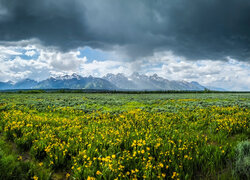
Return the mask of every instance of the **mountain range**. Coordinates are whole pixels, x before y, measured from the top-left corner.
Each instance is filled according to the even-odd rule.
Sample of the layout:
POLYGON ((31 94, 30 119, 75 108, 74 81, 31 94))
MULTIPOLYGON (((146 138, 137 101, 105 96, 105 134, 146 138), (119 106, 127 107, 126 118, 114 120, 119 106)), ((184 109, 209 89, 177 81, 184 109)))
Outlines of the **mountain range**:
POLYGON ((121 89, 138 90, 203 90, 206 88, 197 82, 195 82, 177 81, 170 81, 161 77, 160 78, 157 74, 151 75, 153 76, 148 76, 137 73, 133 73, 131 76, 127 77, 123 74, 119 73, 115 75, 110 73, 103 77, 103 78, 114 84, 116 86, 121 89))
POLYGON ((101 78, 93 77, 92 76, 84 77, 76 74, 53 77, 40 81, 39 82, 31 79, 25 79, 14 83, 10 81, 6 82, 0 82, 0 90, 15 89, 93 89, 114 90, 203 90, 207 88, 203 86, 197 82, 177 81, 171 81, 160 77, 156 74, 149 76, 137 73, 134 73, 128 77, 121 73, 115 74, 108 73, 101 78))

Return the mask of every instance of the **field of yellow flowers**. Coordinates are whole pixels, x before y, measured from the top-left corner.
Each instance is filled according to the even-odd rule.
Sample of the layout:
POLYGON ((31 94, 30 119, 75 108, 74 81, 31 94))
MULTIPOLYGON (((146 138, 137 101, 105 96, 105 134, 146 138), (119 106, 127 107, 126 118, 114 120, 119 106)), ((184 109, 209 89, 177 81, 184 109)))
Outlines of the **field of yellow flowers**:
POLYGON ((245 93, 239 94, 136 94, 72 94, 68 93, 60 94, 53 93, 31 94, 2 94, 0 96, 0 136, 6 144, 12 144, 16 149, 17 161, 31 161, 37 170, 29 174, 29 179, 166 179, 197 179, 210 178, 222 176, 225 171, 231 176, 231 168, 233 168, 235 155, 235 146, 241 141, 249 141, 250 133, 250 94, 245 93))

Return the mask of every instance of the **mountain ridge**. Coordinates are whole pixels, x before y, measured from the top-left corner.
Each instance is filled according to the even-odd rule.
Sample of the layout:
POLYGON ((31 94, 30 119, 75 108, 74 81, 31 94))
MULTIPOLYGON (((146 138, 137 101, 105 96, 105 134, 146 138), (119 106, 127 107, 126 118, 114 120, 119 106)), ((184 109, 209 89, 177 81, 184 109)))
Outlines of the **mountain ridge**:
POLYGON ((109 73, 102 77, 106 79, 118 87, 122 89, 137 90, 204 90, 207 88, 197 83, 199 82, 192 82, 190 83, 186 81, 176 81, 172 80, 172 81, 169 80, 159 76, 156 74, 154 74, 150 76, 144 75, 136 72, 127 77, 123 74, 120 73, 116 74, 117 75, 109 73))
POLYGON ((120 73, 116 74, 108 73, 104 76, 100 78, 101 77, 94 77, 92 76, 84 77, 74 73, 70 75, 68 74, 60 76, 52 76, 46 79, 41 81, 37 81, 27 78, 14 83, 10 81, 8 82, 0 82, 0 90, 15 89, 93 89, 116 90, 188 90, 201 91, 207 89, 206 87, 201 85, 197 82, 191 81, 193 82, 181 81, 169 80, 159 76, 156 74, 149 76, 135 72, 129 76, 125 76, 124 74, 120 73))

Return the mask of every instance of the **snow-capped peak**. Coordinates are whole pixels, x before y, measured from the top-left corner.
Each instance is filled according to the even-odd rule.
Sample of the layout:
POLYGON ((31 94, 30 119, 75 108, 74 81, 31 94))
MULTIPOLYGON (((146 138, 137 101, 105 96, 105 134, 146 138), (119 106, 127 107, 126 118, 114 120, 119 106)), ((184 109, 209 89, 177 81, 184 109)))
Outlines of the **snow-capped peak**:
POLYGON ((69 74, 54 77, 51 77, 57 80, 66 80, 75 79, 80 80, 81 78, 81 76, 76 74, 77 73, 72 73, 74 74, 68 75, 69 74))

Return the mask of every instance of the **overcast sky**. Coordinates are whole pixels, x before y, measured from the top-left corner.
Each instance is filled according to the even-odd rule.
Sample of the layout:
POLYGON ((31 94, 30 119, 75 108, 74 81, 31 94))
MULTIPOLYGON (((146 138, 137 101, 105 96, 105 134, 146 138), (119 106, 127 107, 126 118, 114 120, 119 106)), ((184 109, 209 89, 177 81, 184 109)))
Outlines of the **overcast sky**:
POLYGON ((0 0, 0 81, 15 81, 26 78, 41 80, 53 75, 76 73, 85 76, 91 75, 100 77, 108 73, 123 73, 128 75, 136 71, 148 75, 156 73, 160 76, 173 80, 197 81, 206 86, 215 86, 230 90, 250 90, 250 0, 244 0, 110 0, 0 0))

